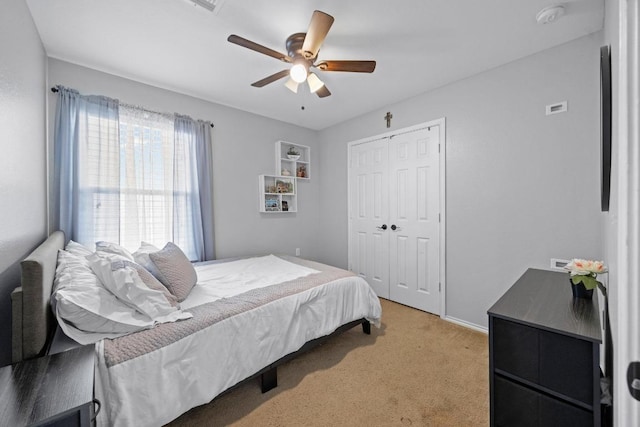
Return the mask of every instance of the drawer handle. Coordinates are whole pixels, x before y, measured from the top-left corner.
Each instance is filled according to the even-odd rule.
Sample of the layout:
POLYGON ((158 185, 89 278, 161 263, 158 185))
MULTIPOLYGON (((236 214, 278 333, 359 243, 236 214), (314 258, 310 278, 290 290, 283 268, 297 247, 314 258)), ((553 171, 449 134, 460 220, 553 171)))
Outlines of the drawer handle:
POLYGON ((95 422, 96 419, 101 409, 101 402, 96 398, 94 398, 92 402, 94 405, 94 414, 92 418, 91 419, 91 423, 95 422), (97 410, 96 408, 97 405, 97 410))

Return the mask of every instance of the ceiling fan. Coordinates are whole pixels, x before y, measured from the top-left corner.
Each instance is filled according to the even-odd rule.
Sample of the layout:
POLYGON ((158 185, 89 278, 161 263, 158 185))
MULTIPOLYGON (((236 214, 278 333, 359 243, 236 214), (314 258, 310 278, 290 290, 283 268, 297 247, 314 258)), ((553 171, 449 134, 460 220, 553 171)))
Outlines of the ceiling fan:
POLYGON ((291 64, 290 69, 283 70, 253 83, 253 87, 262 87, 287 76, 291 77, 284 85, 297 94, 298 85, 306 80, 312 93, 316 93, 321 99, 332 94, 314 72, 309 71, 313 68, 323 71, 331 71, 372 73, 376 65, 376 61, 344 60, 323 60, 316 63, 318 53, 330 28, 334 21, 333 17, 323 12, 316 10, 312 16, 307 33, 296 33, 289 36, 286 41, 287 55, 281 53, 236 35, 231 35, 226 39, 230 42, 291 64))

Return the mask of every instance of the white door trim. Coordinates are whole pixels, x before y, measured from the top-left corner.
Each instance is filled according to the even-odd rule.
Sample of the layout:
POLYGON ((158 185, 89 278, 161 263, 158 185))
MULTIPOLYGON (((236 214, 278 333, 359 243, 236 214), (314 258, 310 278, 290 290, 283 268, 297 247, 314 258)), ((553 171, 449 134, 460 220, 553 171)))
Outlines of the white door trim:
MULTIPOLYGON (((402 134, 434 126, 440 126, 440 132, 439 169, 440 186, 439 190, 440 218, 440 241, 439 274, 441 287, 440 294, 440 311, 439 315, 442 319, 446 317, 446 202, 446 187, 445 183, 446 173, 445 167, 446 163, 446 119, 443 117, 438 119, 426 122, 412 126, 357 140, 347 143, 348 150, 347 167, 349 168, 351 164, 351 147, 357 145, 382 139, 389 138, 394 135, 402 134)), ((351 184, 348 172, 348 197, 347 201, 348 209, 348 266, 350 270, 352 265, 351 242, 351 223, 349 219, 351 215, 351 184)))
POLYGON ((640 339, 638 335, 638 325, 640 325, 640 266, 637 261, 640 257, 640 220, 638 216, 640 209, 640 149, 638 145, 640 138, 640 65, 638 32, 640 24, 640 7, 637 1, 619 1, 619 31, 618 90, 616 94, 618 98, 618 130, 616 143, 618 147, 616 179, 617 177, 617 211, 618 217, 616 234, 617 246, 617 264, 611 267, 616 269, 617 279, 615 284, 617 293, 615 304, 616 328, 614 339, 614 425, 619 426, 640 425, 640 403, 631 396, 627 382, 627 370, 631 361, 640 361, 640 339))

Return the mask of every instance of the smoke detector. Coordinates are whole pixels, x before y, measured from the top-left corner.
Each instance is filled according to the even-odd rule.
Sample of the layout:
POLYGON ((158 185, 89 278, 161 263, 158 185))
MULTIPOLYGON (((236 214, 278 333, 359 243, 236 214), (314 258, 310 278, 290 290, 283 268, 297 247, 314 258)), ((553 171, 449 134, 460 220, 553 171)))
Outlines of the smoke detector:
POLYGON ((536 20, 538 24, 549 24, 553 23, 560 18, 564 14, 565 10, 564 6, 560 5, 554 5, 552 6, 548 6, 539 11, 536 16, 536 20))

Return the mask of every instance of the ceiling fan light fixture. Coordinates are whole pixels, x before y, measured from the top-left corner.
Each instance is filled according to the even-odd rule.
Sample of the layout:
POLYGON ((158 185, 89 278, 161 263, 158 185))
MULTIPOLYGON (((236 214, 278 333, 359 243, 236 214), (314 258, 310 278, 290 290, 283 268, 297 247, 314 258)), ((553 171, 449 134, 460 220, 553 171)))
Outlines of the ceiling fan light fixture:
POLYGON ((297 83, 303 83, 307 79, 308 71, 306 61, 302 60, 296 60, 290 70, 290 75, 293 80, 297 83))
POLYGON ((311 72, 308 76, 307 80, 309 87, 311 93, 314 93, 324 86, 324 82, 320 80, 316 74, 311 72))
POLYGON ((299 84, 291 78, 290 78, 286 81, 285 86, 294 93, 298 93, 297 92, 299 84))
MULTIPOLYGON (((333 72, 345 72, 372 73, 376 66, 376 61, 368 60, 326 60, 316 63, 319 50, 323 44, 328 32, 334 21, 333 17, 323 12, 316 10, 313 14, 307 32, 291 34, 286 40, 285 44, 288 54, 284 54, 234 34, 228 36, 227 41, 253 51, 279 60, 288 64, 290 68, 286 68, 267 77, 252 83, 251 86, 260 88, 289 76, 288 80, 284 85, 293 92, 297 93, 299 85, 307 81, 311 92, 316 94, 320 98, 324 98, 332 94, 315 73, 309 71, 314 67, 322 71, 333 72)), ((191 1, 220 2, 227 0, 186 0, 191 1)))

